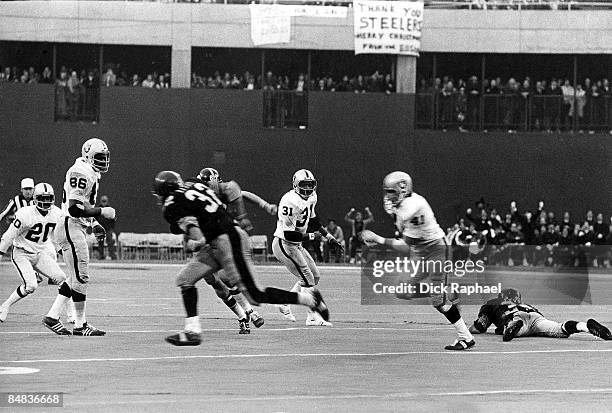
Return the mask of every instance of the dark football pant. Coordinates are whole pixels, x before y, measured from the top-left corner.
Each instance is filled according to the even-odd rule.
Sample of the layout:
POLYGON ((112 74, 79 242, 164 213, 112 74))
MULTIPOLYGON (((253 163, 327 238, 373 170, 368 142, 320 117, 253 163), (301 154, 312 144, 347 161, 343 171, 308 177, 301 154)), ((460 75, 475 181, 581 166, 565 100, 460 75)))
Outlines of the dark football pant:
POLYGON ((210 278, 215 277, 214 273, 224 270, 227 283, 239 287, 241 291, 254 306, 261 303, 282 304, 298 304, 298 294, 284 290, 269 287, 263 291, 258 288, 253 277, 254 269, 251 257, 248 235, 241 228, 233 227, 234 228, 212 240, 210 244, 200 250, 194 257, 179 273, 177 277, 177 286, 182 287, 192 286, 203 277, 210 283, 210 278))

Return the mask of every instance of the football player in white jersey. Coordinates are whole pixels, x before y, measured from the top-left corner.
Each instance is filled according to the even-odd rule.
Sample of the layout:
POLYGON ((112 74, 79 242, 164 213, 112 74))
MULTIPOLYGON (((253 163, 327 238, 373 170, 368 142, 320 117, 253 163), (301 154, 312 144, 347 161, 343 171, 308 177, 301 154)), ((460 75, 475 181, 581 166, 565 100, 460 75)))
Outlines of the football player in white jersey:
MULTIPOLYGON (((38 284, 36 272, 49 278, 56 284, 64 284, 66 277, 57 264, 53 237, 55 228, 62 223, 63 214, 60 209, 54 205, 54 192, 52 186, 46 183, 39 183, 34 188, 34 204, 18 209, 15 214, 15 218, 8 230, 3 235, 0 242, 0 254, 5 255, 9 247, 13 246, 11 257, 13 263, 24 283, 18 287, 0 307, 0 321, 4 322, 7 316, 11 305, 31 294, 37 289, 38 284)), ((69 335, 70 331, 64 328, 61 324, 54 326, 56 334, 69 335)))
MULTIPOLYGON (((297 292, 304 290, 313 290, 314 286, 318 284, 320 276, 314 261, 310 254, 302 245, 302 240, 313 240, 324 236, 336 248, 343 248, 338 242, 321 224, 316 214, 315 209, 317 198, 316 188, 318 183, 311 171, 304 169, 299 169, 293 176, 293 190, 288 191, 281 199, 278 206, 278 219, 272 247, 275 257, 285 265, 292 274, 299 279, 290 291, 297 292), (308 232, 309 227, 314 228, 314 232, 308 232)), ((332 325, 316 313, 309 310, 305 325, 328 326, 332 325)), ((278 308, 285 318, 296 321, 288 305, 282 305, 278 308)))
POLYGON ((110 160, 110 153, 105 142, 97 138, 93 138, 86 141, 82 147, 82 154, 67 171, 63 189, 62 210, 66 216, 56 229, 56 240, 62 250, 67 269, 69 283, 60 287, 59 293, 47 315, 43 320, 43 324, 51 329, 53 324, 58 321, 59 313, 65 302, 71 298, 75 305, 75 326, 73 330, 73 335, 80 336, 103 336, 105 332, 94 327, 86 321, 86 297, 88 278, 89 251, 86 236, 87 231, 91 231, 99 238, 105 235, 104 228, 96 221, 94 217, 102 216, 108 219, 115 219, 115 210, 111 207, 95 207, 98 190, 98 184, 101 174, 108 171, 110 160))
MULTIPOLYGON (((386 211, 394 215, 396 227, 403 239, 387 238, 380 236, 369 230, 365 230, 362 234, 363 239, 368 245, 377 244, 386 245, 397 251, 405 251, 409 248, 412 256, 417 260, 434 261, 444 262, 450 258, 450 250, 445 238, 444 232, 437 223, 433 212, 426 199, 412 191, 412 180, 407 173, 398 171, 388 174, 383 180, 384 194, 384 206, 386 211)), ((465 350, 474 346, 475 342, 473 337, 460 314, 459 308, 449 300, 446 294, 432 294, 432 304, 456 329, 459 338, 453 343, 444 348, 448 350, 465 350)), ((440 272, 433 271, 425 275, 430 277, 429 281, 438 284, 442 283, 446 284, 447 275, 440 272)), ((398 295, 398 298, 411 299, 408 295, 398 295)), ((418 274, 417 279, 424 275, 418 274)))

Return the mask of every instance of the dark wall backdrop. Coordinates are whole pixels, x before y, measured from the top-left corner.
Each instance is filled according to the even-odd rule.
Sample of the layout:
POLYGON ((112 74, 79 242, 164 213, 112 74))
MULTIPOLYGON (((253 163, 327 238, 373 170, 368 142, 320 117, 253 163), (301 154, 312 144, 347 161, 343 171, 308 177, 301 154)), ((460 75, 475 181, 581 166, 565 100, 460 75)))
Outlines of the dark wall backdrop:
MULTIPOLYGON (((182 90, 147 90, 135 88, 111 88, 102 90, 99 124, 53 122, 54 88, 43 85, 1 84, 0 92, 0 199, 5 202, 18 191, 20 178, 31 175, 37 182, 45 180, 55 187, 58 204, 65 172, 80 154, 81 145, 88 137, 97 136, 106 141, 111 151, 111 168, 101 179, 100 194, 107 194, 119 213, 117 227, 120 231, 158 232, 167 230, 150 190, 152 179, 159 170, 173 169, 188 177, 206 166, 216 167, 225 179, 232 179, 271 202, 277 202, 291 186, 292 173, 299 168, 310 168, 319 181, 319 216, 341 220, 348 209, 370 206, 375 215, 377 228, 389 232, 393 228, 381 205, 381 181, 385 173, 398 169, 407 170, 413 177, 416 191, 428 198, 443 226, 449 225, 481 196, 504 211, 512 198, 522 207, 534 207, 540 197, 558 214, 565 209, 582 216, 588 207, 609 214, 612 210, 612 138, 604 136, 465 134, 412 130, 413 98, 403 95, 332 93, 311 93, 309 100, 309 126, 307 130, 267 129, 262 128, 262 94, 258 91, 182 90)), ((258 233, 273 233, 275 220, 255 207, 249 207, 258 233)))

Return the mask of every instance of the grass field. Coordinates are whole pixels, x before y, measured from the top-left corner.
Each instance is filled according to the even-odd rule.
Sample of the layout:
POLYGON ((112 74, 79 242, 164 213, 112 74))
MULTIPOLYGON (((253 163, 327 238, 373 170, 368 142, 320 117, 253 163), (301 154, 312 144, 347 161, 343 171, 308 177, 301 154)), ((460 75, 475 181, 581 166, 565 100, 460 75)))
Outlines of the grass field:
MULTIPOLYGON (((174 347, 163 341, 165 336, 183 327, 183 306, 173 280, 179 266, 164 265, 99 263, 91 266, 92 280, 88 295, 88 321, 108 332, 106 337, 64 337, 55 335, 41 325, 41 318, 51 304, 57 289, 43 284, 36 294, 14 305, 6 322, 0 325, 0 392, 64 392, 64 411, 139 411, 336 412, 486 412, 519 411, 608 412, 612 410, 612 344, 582 333, 569 339, 521 338, 505 344, 493 333, 477 337, 476 348, 466 352, 449 352, 442 349, 454 339, 454 331, 431 306, 361 306, 359 268, 343 267, 323 267, 320 288, 329 304, 334 328, 305 327, 305 308, 293 308, 299 322, 293 323, 284 320, 273 305, 258 308, 267 321, 261 329, 252 328, 251 335, 238 335, 237 321, 207 285, 201 284, 199 307, 204 330, 202 345, 195 347, 174 347), (30 374, 4 374, 16 366, 39 370, 30 374)), ((612 325, 612 306, 543 306, 539 309, 554 320, 595 318, 608 326, 612 325)), ((258 266, 258 284, 290 287, 295 281, 279 266, 258 266)), ((0 300, 4 300, 20 281, 11 264, 0 263, 0 300)), ((470 324, 477 312, 476 306, 463 306, 463 316, 470 324)), ((612 292, 612 275, 606 284, 612 292)))

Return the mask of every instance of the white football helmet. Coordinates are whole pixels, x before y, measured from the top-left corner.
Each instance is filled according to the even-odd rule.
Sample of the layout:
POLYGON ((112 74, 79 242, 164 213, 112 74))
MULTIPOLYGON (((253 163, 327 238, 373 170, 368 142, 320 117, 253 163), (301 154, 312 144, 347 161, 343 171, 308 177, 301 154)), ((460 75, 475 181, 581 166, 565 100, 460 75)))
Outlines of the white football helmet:
POLYGON ((317 186, 317 182, 312 172, 306 169, 300 169, 294 173, 293 178, 293 187, 296 193, 305 199, 309 198, 315 191, 317 186))
POLYGON ((39 183, 34 187, 33 200, 34 198, 34 203, 39 210, 47 211, 50 210, 55 201, 54 196, 54 191, 51 185, 47 183, 39 183))
POLYGON ((84 143, 82 149, 82 156, 86 161, 92 165, 93 169, 97 172, 104 173, 108 171, 110 162, 110 153, 105 142, 97 138, 91 138, 84 143))
POLYGON ((398 205, 407 197, 412 193, 412 179, 406 172, 396 171, 385 176, 383 181, 384 197, 384 205, 389 203, 394 206, 398 205))

